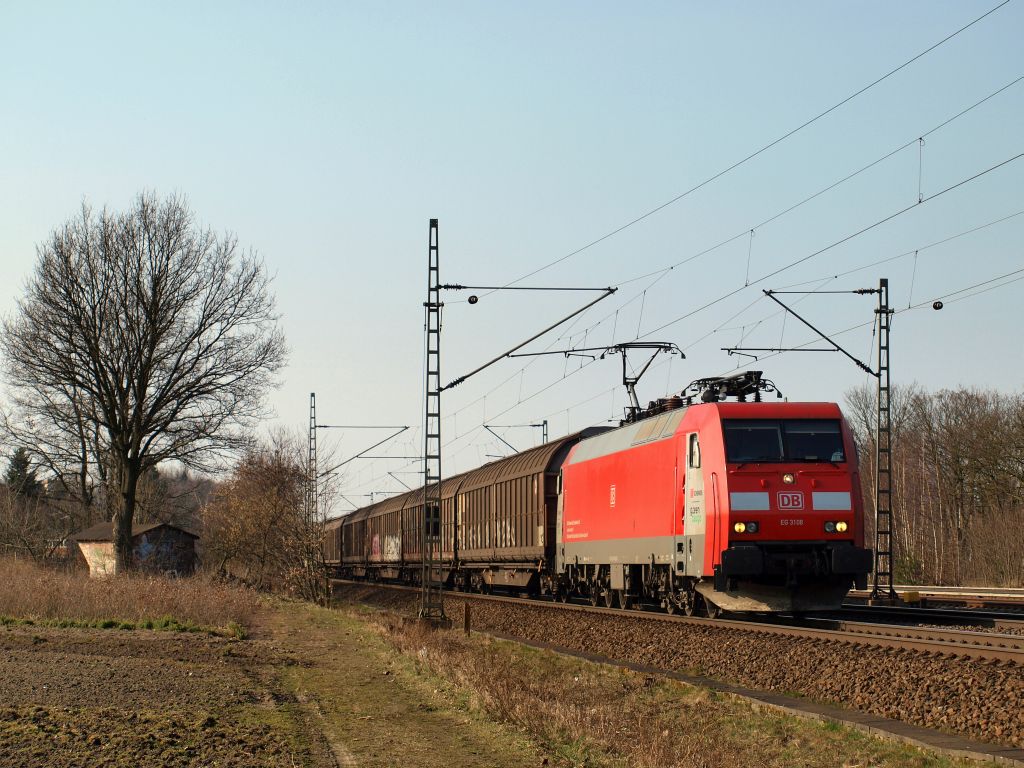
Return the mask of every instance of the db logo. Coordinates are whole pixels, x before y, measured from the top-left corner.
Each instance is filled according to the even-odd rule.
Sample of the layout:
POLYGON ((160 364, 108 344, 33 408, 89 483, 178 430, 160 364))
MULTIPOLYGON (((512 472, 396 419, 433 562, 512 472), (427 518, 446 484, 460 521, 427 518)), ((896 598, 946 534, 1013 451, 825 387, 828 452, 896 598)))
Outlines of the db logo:
POLYGON ((777 496, 778 502, 778 506, 780 510, 802 510, 804 507, 804 496, 802 492, 798 491, 789 491, 787 492, 779 492, 777 496))

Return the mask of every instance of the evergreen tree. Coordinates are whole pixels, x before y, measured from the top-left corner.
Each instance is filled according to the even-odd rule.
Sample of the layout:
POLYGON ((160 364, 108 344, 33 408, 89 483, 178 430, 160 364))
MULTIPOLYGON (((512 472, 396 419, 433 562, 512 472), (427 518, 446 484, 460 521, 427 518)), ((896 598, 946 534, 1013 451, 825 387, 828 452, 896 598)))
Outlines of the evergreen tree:
POLYGON ((33 497, 38 495, 41 489, 41 485, 36 476, 36 471, 32 469, 29 453, 24 447, 19 447, 14 451, 9 460, 9 465, 4 478, 5 485, 15 494, 33 497))

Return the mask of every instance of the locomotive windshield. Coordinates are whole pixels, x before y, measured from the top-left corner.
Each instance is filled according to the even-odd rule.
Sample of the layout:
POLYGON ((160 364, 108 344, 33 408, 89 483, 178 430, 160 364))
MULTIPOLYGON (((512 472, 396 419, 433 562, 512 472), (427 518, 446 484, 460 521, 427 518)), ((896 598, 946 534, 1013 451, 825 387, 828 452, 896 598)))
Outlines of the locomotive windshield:
POLYGON ((731 463, 768 462, 844 462, 845 457, 839 420, 785 419, 730 420, 723 420, 727 461, 731 463))

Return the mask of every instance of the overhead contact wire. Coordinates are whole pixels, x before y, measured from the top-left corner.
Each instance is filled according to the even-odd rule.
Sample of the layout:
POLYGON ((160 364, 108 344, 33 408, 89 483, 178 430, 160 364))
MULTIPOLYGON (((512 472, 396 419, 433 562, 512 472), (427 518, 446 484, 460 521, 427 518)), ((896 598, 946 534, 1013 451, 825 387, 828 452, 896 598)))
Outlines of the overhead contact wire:
POLYGON ((997 11, 1012 0, 1004 0, 997 5, 947 36, 825 110, 727 167, 704 180, 680 194, 579 248, 506 284, 501 287, 509 287, 550 268, 605 241, 679 201, 755 158, 823 118, 891 77, 997 11))

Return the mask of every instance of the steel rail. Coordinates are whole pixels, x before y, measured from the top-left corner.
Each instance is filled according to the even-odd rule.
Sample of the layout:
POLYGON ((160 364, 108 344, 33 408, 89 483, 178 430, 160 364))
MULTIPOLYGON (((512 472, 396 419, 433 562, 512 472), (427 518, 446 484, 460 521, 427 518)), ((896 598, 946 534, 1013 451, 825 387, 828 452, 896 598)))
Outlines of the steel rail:
MULTIPOLYGON (((919 587, 897 586, 896 590, 902 599, 913 605, 957 606, 970 611, 985 610, 1002 612, 1007 615, 1024 613, 1024 590, 1007 588, 970 589, 943 587, 919 587)), ((868 592, 851 591, 848 596, 851 605, 860 605, 871 597, 868 592)))
POLYGON ((860 618, 875 621, 879 620, 908 621, 926 624, 968 625, 989 627, 996 629, 1015 629, 1024 628, 1024 618, 1020 613, 976 610, 969 609, 957 610, 946 608, 925 608, 914 606, 872 606, 856 605, 844 605, 838 613, 840 618, 860 618))

